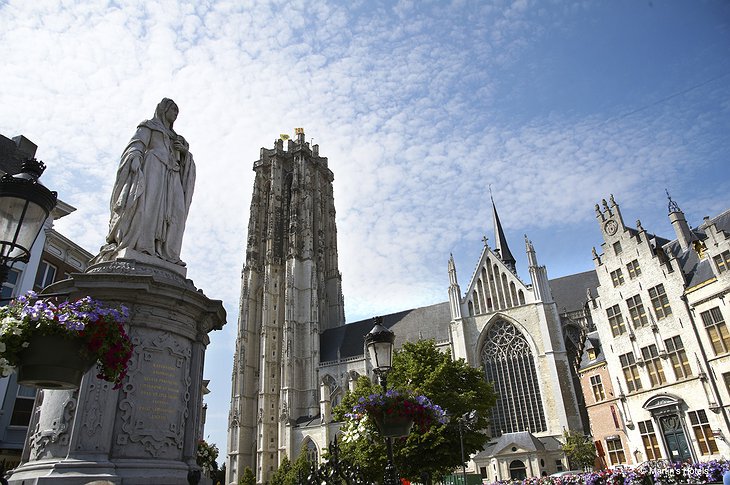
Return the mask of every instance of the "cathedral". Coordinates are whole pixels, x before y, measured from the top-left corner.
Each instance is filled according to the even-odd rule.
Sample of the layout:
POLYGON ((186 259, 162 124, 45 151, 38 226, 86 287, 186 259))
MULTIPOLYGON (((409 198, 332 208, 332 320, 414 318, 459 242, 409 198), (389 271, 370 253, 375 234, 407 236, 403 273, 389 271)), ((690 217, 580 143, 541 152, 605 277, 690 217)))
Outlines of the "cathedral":
MULTIPOLYGON (((317 145, 310 146, 299 129, 294 140, 276 140, 273 149, 261 148, 260 158, 254 164, 255 177, 248 230, 246 259, 242 274, 239 322, 233 368, 227 466, 228 484, 235 484, 247 466, 255 472, 257 483, 266 483, 284 456, 295 459, 303 449, 316 459, 338 432, 339 423, 332 421, 331 411, 360 375, 373 376, 363 339, 372 326, 372 320, 346 323, 338 262, 333 185, 334 176, 317 145)), ((534 245, 525 237, 530 281, 525 283, 517 275, 516 264, 492 201, 495 238, 494 248, 486 243, 462 292, 453 258, 449 258, 444 272, 450 282, 446 302, 383 316, 383 325, 395 332, 397 349, 403 342, 429 338, 475 367, 483 367, 499 397, 491 415, 488 446, 471 460, 470 469, 490 481, 554 473, 568 467, 558 441, 565 429, 585 430, 578 376, 582 344, 592 324, 584 306, 597 285, 594 271, 548 281, 546 267, 539 265, 534 245)))

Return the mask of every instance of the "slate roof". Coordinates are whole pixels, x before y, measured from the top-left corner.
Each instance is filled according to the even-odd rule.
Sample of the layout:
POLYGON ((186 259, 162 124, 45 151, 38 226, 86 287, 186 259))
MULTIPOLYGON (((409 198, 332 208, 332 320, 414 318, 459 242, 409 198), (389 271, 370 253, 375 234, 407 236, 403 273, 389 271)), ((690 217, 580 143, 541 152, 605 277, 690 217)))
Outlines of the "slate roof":
POLYGON ((597 330, 586 334, 586 340, 580 364, 580 370, 601 362, 605 362, 605 356, 602 351, 599 336, 597 330), (596 358, 591 360, 588 356, 588 349, 592 349, 596 350, 596 358))
MULTIPOLYGON (((400 348, 405 341, 413 342, 424 339, 433 339, 440 343, 449 340, 449 326, 451 319, 448 301, 424 307, 383 315, 383 325, 396 333, 395 347, 400 348)), ((320 336, 320 348, 321 362, 328 362, 365 355, 364 337, 373 327, 372 318, 354 322, 338 327, 326 330, 320 336)), ((554 298, 560 312, 581 310, 586 300, 586 288, 590 288, 594 296, 598 285, 598 279, 594 270, 555 279, 549 281, 554 298)))
POLYGON ((590 287, 593 297, 597 295, 596 289, 599 285, 599 281, 595 270, 592 270, 550 280, 549 283, 554 300, 560 313, 571 312, 581 310, 587 300, 586 289, 590 287))
MULTIPOLYGON (((688 288, 696 286, 715 277, 714 272, 708 259, 704 259, 700 260, 696 252, 691 246, 683 251, 678 240, 674 239, 663 244, 662 248, 667 255, 674 256, 680 265, 682 271, 685 276, 685 280, 688 288)), ((707 238, 706 229, 707 225, 714 223, 717 229, 726 233, 730 233, 730 208, 719 215, 711 219, 706 220, 702 225, 692 231, 697 240, 702 241, 707 238)))
POLYGON ((0 171, 7 173, 14 174, 19 172, 21 163, 22 154, 18 151, 16 143, 12 140, 4 136, 0 135, 0 171))
POLYGON ((20 172, 23 160, 34 157, 37 149, 35 144, 22 135, 19 135, 11 139, 0 134, 0 171, 13 175, 20 172))
MULTIPOLYGON (((415 341, 423 339, 433 339, 439 342, 449 339, 449 324, 451 319, 448 302, 444 302, 424 307, 383 315, 383 325, 396 333, 395 347, 400 348, 405 341, 415 341)), ((366 319, 324 331, 320 336, 320 345, 321 361, 325 362, 364 355, 364 337, 373 327, 373 319, 366 319)))
MULTIPOLYGON (((730 209, 729 209, 709 221, 712 222, 716 225, 717 229, 722 231, 726 233, 730 233, 730 209)), ((706 228, 707 223, 703 223, 700 227, 702 229, 706 228)))
MULTIPOLYGON (((476 460, 483 460, 491 457, 508 447, 514 446, 527 451, 540 451, 547 450, 549 451, 561 449, 561 444, 555 437, 550 436, 539 438, 526 431, 521 432, 507 433, 502 435, 495 441, 488 443, 484 450, 478 453, 474 458, 476 460)), ((511 450, 508 450, 507 454, 512 454, 511 450)))

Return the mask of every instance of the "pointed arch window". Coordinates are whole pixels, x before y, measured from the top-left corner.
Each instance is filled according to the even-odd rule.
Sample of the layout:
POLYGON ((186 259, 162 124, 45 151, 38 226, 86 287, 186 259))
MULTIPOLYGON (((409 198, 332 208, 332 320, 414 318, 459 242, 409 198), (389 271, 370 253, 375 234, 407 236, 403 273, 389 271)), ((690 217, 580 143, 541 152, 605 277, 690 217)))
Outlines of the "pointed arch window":
POLYGON ((537 376, 534 357, 528 342, 516 326, 504 320, 498 320, 489 328, 481 354, 487 380, 493 383, 498 399, 492 411, 492 418, 490 423, 492 436, 498 436, 507 433, 522 431, 541 432, 547 429, 541 398, 539 381, 537 376))
POLYGON ((307 451, 306 452, 307 459, 310 464, 315 464, 319 463, 319 457, 318 450, 316 445, 310 437, 306 437, 303 444, 303 448, 307 451))

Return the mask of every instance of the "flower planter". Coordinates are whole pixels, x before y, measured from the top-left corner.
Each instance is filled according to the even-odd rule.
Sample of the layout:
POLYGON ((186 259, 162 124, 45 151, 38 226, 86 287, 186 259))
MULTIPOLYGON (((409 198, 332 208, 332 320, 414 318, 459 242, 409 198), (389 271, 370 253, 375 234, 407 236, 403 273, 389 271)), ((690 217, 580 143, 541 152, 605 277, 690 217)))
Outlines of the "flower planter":
POLYGON ((19 354, 19 364, 17 368, 17 380, 19 384, 30 387, 52 389, 77 389, 83 376, 95 362, 83 354, 84 342, 80 339, 71 339, 58 336, 38 336, 32 337, 29 341, 30 345, 19 354))
POLYGON ((413 423, 413 418, 408 416, 404 416, 397 414, 392 414, 383 413, 372 415, 380 432, 385 437, 395 438, 408 436, 411 430, 413 423))

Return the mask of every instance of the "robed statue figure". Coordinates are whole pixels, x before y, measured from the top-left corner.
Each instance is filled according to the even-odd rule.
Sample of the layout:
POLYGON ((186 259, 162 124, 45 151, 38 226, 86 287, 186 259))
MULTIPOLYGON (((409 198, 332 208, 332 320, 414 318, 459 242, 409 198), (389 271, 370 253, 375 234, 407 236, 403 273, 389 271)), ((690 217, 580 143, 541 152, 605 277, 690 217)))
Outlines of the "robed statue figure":
POLYGON ((183 234, 193 192, 195 179, 195 165, 186 140, 174 131, 173 126, 179 111, 178 106, 171 99, 165 98, 157 105, 153 119, 141 122, 122 155, 111 197, 111 217, 106 243, 92 262, 110 261, 122 257, 134 259, 134 251, 183 266, 180 256, 183 234))

